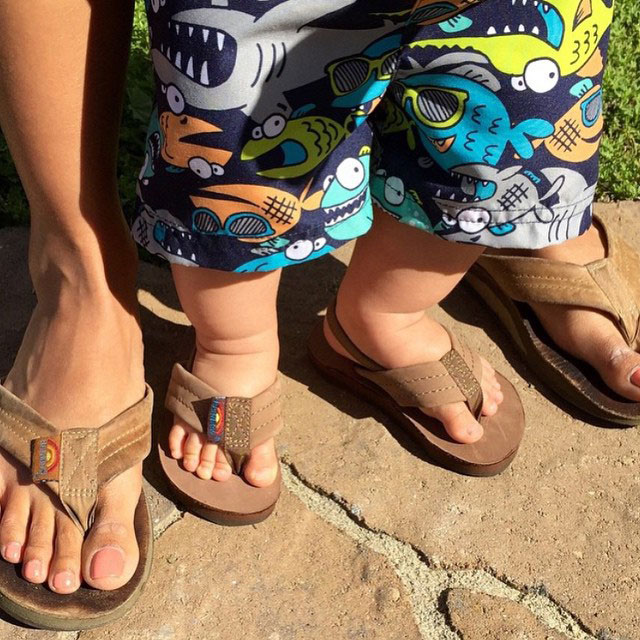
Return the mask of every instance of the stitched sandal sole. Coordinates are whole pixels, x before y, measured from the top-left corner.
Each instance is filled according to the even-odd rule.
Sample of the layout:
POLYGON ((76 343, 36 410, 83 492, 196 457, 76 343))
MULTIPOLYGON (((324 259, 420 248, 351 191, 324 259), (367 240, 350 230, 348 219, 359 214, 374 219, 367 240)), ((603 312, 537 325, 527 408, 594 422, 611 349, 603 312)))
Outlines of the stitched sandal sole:
POLYGON ((174 495, 178 502, 187 510, 195 515, 215 524, 223 526, 243 526, 257 524, 265 520, 271 515, 275 508, 277 501, 262 511, 246 514, 240 514, 221 510, 211 509, 186 494, 183 493, 171 482, 171 488, 174 495))

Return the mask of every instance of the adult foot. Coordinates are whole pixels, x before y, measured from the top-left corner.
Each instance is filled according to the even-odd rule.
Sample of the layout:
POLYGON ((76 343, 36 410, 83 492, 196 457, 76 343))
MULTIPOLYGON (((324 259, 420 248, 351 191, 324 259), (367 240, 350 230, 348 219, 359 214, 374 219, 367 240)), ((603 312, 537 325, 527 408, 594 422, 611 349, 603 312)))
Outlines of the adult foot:
MULTIPOLYGON (((252 397, 259 394, 272 384, 277 373, 272 365, 273 358, 268 355, 257 353, 240 354, 236 353, 223 353, 206 348, 200 340, 196 340, 197 346, 191 372, 222 395, 240 397, 252 397)), ((224 482, 232 476, 232 469, 221 447, 207 441, 204 435, 183 422, 176 417, 169 435, 169 449, 173 458, 181 460, 185 469, 194 473, 202 479, 224 482)), ((253 448, 241 472, 246 481, 255 487, 266 487, 271 485, 277 477, 278 465, 274 439, 272 438, 253 448)))
MULTIPOLYGON (((101 299, 95 291, 86 291, 80 299, 76 290, 72 295, 58 294, 55 305, 39 303, 32 317, 14 365, 3 385, 60 429, 79 427, 88 428, 100 426, 140 400, 144 393, 141 334, 136 318, 106 293, 101 299)), ((95 520, 86 538, 66 514, 56 496, 43 485, 32 484, 30 472, 0 449, 0 552, 5 561, 22 565, 23 576, 32 583, 47 583, 55 593, 66 594, 76 591, 83 580, 94 588, 106 590, 116 589, 129 581, 136 569, 139 557, 133 522, 141 487, 141 466, 130 469, 115 478, 102 489, 97 505, 95 520)))
MULTIPOLYGON (((597 310, 551 304, 530 304, 544 328, 554 342, 568 353, 588 363, 595 368, 607 386, 625 398, 640 403, 640 354, 629 347, 612 319, 597 310)), ((606 257, 605 236, 595 223, 584 235, 561 244, 530 252, 526 255, 546 259, 582 265, 606 257)))
MULTIPOLYGON (((361 314, 348 309, 343 310, 338 300, 338 315, 345 332, 356 342, 359 349, 376 362, 388 369, 403 367, 440 360, 452 347, 449 335, 441 325, 425 314, 407 324, 399 320, 400 314, 361 314)), ((470 411, 466 403, 457 402, 422 410, 428 415, 442 422, 448 434, 458 442, 469 444, 482 439, 483 428, 470 411)), ((494 416, 504 398, 494 370, 482 357, 482 374, 480 382, 483 393, 482 416, 494 416)), ((333 335, 325 319, 324 326, 325 337, 334 350, 345 357, 353 359, 333 335)))

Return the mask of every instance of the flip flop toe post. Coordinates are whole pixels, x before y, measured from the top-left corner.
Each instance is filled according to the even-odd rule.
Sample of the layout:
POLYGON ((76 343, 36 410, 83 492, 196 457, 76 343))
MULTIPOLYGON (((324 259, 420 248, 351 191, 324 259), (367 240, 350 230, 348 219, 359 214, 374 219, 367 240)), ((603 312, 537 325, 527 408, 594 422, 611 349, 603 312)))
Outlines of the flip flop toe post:
POLYGON ((267 390, 251 398, 222 396, 178 363, 174 365, 165 404, 168 410, 165 431, 159 443, 159 454, 162 467, 172 489, 179 499, 191 512, 215 523, 229 526, 255 524, 265 519, 272 513, 280 494, 281 479, 280 466, 274 483, 266 487, 254 487, 242 477, 243 466, 253 448, 275 436, 282 429, 281 396, 279 377, 267 390), (206 480, 185 469, 180 461, 173 458, 167 448, 168 434, 174 415, 205 436, 207 440, 221 447, 233 470, 231 477, 226 481, 206 480))
MULTIPOLYGON (((151 438, 150 421, 153 398, 151 389, 147 386, 144 398, 100 428, 59 430, 6 389, 0 385, 0 446, 28 470, 33 482, 42 483, 57 496, 63 508, 83 534, 91 527, 101 489, 115 477, 142 461, 150 450, 151 438)), ((0 608, 20 622, 37 628, 64 631, 76 631, 97 627, 120 618, 135 604, 150 573, 153 541, 152 524, 144 493, 141 493, 135 513, 134 526, 140 553, 139 564, 132 578, 120 589, 109 591, 95 590, 83 584, 75 593, 65 595, 54 593, 46 585, 34 585, 21 577, 21 566, 0 561, 0 608)))

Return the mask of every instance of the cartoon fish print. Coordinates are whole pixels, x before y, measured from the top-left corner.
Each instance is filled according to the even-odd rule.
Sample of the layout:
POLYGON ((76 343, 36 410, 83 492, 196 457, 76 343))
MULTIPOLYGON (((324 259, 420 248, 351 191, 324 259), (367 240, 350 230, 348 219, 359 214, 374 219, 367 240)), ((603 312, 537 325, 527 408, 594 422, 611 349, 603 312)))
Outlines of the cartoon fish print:
POLYGON ((451 37, 433 38, 413 41, 409 47, 436 47, 442 49, 453 49, 472 50, 486 55, 497 70, 512 77, 512 86, 519 91, 530 90, 537 93, 545 93, 555 88, 561 76, 576 74, 594 76, 602 70, 602 56, 599 45, 613 18, 613 0, 549 0, 541 1, 513 0, 505 10, 496 12, 494 23, 483 36, 465 36, 453 33, 451 37))

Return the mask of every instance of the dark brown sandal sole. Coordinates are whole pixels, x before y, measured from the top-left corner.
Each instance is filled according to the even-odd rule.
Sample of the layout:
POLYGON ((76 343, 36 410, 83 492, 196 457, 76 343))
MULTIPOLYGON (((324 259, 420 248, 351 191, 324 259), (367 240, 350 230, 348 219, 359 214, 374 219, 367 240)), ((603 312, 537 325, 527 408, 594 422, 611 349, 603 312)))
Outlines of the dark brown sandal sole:
MULTIPOLYGON (((209 508, 185 493, 181 492, 179 488, 172 482, 168 478, 171 490, 177 501, 189 512, 201 518, 218 525, 231 527, 236 526, 244 526, 257 524, 265 520, 271 515, 275 508, 277 501, 267 508, 258 512, 246 514, 241 514, 219 510, 209 508)), ((275 482, 279 482, 279 477, 275 482)))
POLYGON ((637 426, 640 422, 640 404, 625 400, 606 387, 595 370, 585 363, 574 358, 557 347, 541 326, 532 309, 527 304, 515 302, 499 290, 490 275, 480 265, 475 264, 467 274, 465 279, 497 317, 514 342, 518 350, 531 370, 553 390, 580 410, 614 426, 637 426))
MULTIPOLYGON (((308 343, 308 354, 315 367, 330 381, 377 406, 393 419, 416 443, 432 462, 444 468, 464 475, 484 477, 498 475, 509 466, 517 454, 524 431, 524 414, 516 391, 508 381, 497 373, 498 378, 505 394, 505 402, 511 403, 514 416, 513 424, 515 425, 511 439, 513 445, 502 458, 492 463, 482 464, 463 459, 452 453, 452 449, 474 451, 474 445, 463 445, 453 442, 447 435, 441 423, 431 418, 419 410, 402 408, 382 389, 357 373, 355 363, 337 353, 327 344, 321 322, 315 326, 308 343), (440 442, 449 441, 449 451, 444 450, 432 441, 434 434, 438 434, 440 442)), ((481 418, 480 422, 486 427, 491 419, 481 418)))
POLYGON ((45 585, 36 585, 26 581, 20 573, 21 566, 0 561, 0 608, 19 622, 38 629, 58 631, 78 631, 92 629, 112 622, 124 616, 138 601, 151 570, 153 543, 153 532, 151 519, 146 500, 142 493, 136 509, 134 523, 136 536, 140 551, 140 560, 135 573, 128 583, 119 589, 112 591, 99 591, 82 584, 77 592, 67 595, 56 594, 45 585))

